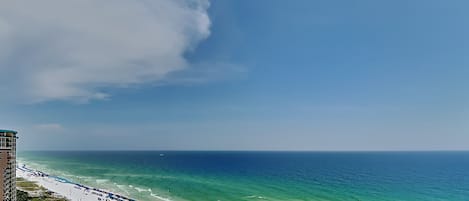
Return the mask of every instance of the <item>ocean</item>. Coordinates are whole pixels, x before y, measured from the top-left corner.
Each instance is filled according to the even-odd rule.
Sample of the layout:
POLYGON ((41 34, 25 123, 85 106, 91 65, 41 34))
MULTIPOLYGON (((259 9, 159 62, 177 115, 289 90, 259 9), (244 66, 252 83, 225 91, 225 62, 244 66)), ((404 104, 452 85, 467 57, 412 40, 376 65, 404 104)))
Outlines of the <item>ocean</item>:
POLYGON ((438 200, 465 201, 469 200, 469 152, 222 152, 200 151, 55 151, 53 152, 18 152, 18 161, 32 167, 76 182, 117 192, 138 200, 147 201, 161 199, 179 201, 189 200, 200 201, 317 201, 335 200, 372 201, 438 200))

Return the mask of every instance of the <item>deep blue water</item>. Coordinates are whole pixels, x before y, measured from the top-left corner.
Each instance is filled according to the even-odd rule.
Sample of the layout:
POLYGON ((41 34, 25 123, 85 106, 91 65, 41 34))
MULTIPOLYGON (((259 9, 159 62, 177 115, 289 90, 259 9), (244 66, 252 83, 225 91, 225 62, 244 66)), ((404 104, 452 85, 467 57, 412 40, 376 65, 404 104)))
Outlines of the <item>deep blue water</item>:
POLYGON ((456 200, 469 200, 469 152, 199 152, 177 151, 114 151, 110 152, 19 152, 19 160, 34 167, 86 184, 118 191, 140 200, 156 200, 158 196, 173 200, 456 200))

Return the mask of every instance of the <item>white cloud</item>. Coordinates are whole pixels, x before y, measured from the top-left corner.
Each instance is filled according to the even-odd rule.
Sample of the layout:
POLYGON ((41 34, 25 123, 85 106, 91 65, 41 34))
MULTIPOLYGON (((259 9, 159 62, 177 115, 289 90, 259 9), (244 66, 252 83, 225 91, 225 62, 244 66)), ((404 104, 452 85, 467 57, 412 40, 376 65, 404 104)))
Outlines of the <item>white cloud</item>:
POLYGON ((63 130, 63 128, 61 124, 53 123, 49 123, 45 124, 39 124, 35 126, 36 129, 44 131, 58 131, 63 130))
POLYGON ((204 0, 44 0, 38 1, 16 0, 0 0, 0 92, 10 94, 14 97, 34 102, 53 100, 66 100, 83 101, 106 98, 110 95, 100 90, 107 87, 121 87, 164 80, 168 74, 189 67, 183 54, 194 48, 196 44, 210 35, 210 20, 207 13, 209 2, 204 0))

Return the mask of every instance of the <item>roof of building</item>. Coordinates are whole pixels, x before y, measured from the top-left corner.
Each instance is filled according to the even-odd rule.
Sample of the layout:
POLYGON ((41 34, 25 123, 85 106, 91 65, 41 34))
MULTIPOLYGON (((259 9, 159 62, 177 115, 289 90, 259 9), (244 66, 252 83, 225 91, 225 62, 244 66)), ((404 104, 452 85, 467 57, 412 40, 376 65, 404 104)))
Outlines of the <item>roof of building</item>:
POLYGON ((15 133, 16 135, 17 131, 10 130, 6 130, 0 129, 0 133, 15 133))

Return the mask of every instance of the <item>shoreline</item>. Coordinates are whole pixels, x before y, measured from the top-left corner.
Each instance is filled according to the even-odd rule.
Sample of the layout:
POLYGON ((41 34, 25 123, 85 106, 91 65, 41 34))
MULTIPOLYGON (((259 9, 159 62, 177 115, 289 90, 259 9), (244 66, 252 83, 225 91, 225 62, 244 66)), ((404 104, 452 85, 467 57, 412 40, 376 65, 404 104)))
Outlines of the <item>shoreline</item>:
POLYGON ((16 166, 16 176, 23 178, 29 181, 35 182, 39 185, 56 194, 64 197, 69 200, 74 201, 137 201, 134 199, 132 199, 117 193, 102 189, 92 187, 81 184, 67 180, 67 179, 55 176, 36 170, 30 168, 23 164, 16 166))

